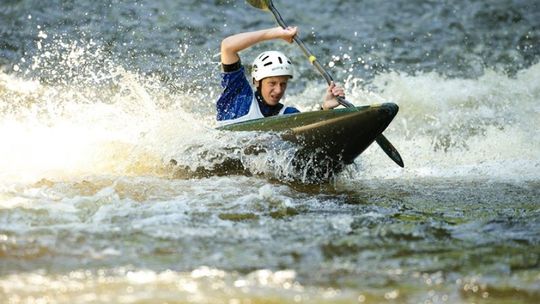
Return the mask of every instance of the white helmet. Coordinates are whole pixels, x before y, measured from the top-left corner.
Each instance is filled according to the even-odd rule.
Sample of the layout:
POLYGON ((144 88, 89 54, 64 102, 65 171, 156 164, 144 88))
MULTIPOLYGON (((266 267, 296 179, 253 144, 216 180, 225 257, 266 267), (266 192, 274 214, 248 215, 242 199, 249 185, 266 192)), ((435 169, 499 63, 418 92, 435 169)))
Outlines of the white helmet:
POLYGON ((288 76, 293 77, 293 69, 291 61, 282 53, 278 51, 266 51, 257 56, 253 63, 252 70, 252 77, 257 81, 267 77, 278 76, 288 76))

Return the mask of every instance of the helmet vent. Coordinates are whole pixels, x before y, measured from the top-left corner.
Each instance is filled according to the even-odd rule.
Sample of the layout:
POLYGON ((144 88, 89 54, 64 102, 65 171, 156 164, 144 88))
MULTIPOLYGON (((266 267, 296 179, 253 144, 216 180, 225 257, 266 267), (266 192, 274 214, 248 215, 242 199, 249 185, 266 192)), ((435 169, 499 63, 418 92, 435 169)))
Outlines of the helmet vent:
POLYGON ((268 66, 272 64, 272 62, 268 62, 264 64, 264 66, 268 66))
POLYGON ((261 61, 263 61, 267 60, 270 56, 268 55, 264 57, 264 59, 263 57, 261 61))
POLYGON ((282 64, 283 62, 281 57, 278 57, 279 63, 282 64))

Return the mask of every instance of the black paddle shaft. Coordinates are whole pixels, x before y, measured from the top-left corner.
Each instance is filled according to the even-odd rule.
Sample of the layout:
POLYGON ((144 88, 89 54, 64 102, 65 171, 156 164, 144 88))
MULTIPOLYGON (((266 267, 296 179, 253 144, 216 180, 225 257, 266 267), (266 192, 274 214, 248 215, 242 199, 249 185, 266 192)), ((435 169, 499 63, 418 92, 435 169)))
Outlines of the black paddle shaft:
MULTIPOLYGON (((311 63, 325 79, 329 85, 333 82, 333 78, 321 65, 313 54, 298 36, 294 36, 293 39, 301 49, 303 52, 309 59, 311 63)), ((276 20, 281 27, 287 28, 287 26, 283 19, 271 1, 270 1, 269 5, 269 9, 273 14, 276 20)), ((337 99, 340 104, 346 107, 353 107, 355 106, 344 98, 338 95, 337 99)))
MULTIPOLYGON (((294 36, 293 39, 296 42, 303 52, 309 59, 312 64, 325 79, 329 85, 333 82, 333 78, 321 65, 311 51, 307 48, 303 42, 298 36, 294 36)), ((397 164, 401 167, 405 167, 403 161, 398 151, 397 150, 384 135, 380 134, 376 139, 377 143, 388 156, 397 164)), ((267 2, 270 11, 271 11, 279 25, 284 28, 287 28, 287 26, 283 19, 273 4, 271 0, 267 2)), ((337 96, 338 102, 345 107, 354 107, 354 105, 341 96, 337 96)))

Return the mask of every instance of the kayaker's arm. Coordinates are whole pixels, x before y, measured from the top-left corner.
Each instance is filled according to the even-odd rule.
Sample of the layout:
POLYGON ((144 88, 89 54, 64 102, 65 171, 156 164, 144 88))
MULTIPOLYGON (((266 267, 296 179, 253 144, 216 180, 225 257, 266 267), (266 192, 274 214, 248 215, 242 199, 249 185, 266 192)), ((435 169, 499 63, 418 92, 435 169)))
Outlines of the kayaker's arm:
POLYGON ((322 110, 327 110, 332 109, 340 105, 340 104, 336 98, 338 96, 345 97, 344 89, 342 87, 338 86, 333 82, 331 82, 326 91, 326 93, 323 99, 322 110))
POLYGON ((292 44, 293 38, 297 32, 297 27, 289 27, 285 29, 281 27, 276 27, 267 29, 250 32, 239 33, 225 38, 221 44, 221 60, 222 64, 233 64, 240 61, 239 52, 256 44, 263 41, 275 39, 282 39, 292 44))

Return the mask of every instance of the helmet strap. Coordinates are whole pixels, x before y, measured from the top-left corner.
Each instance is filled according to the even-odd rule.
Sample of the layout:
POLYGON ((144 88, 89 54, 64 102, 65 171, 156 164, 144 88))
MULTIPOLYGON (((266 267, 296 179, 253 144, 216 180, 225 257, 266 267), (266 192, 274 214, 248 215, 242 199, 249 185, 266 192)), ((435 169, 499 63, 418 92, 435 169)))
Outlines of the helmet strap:
POLYGON ((253 78, 253 81, 256 88, 256 92, 257 92, 261 99, 262 102, 263 100, 266 105, 266 102, 262 96, 262 79, 258 81, 253 78))

